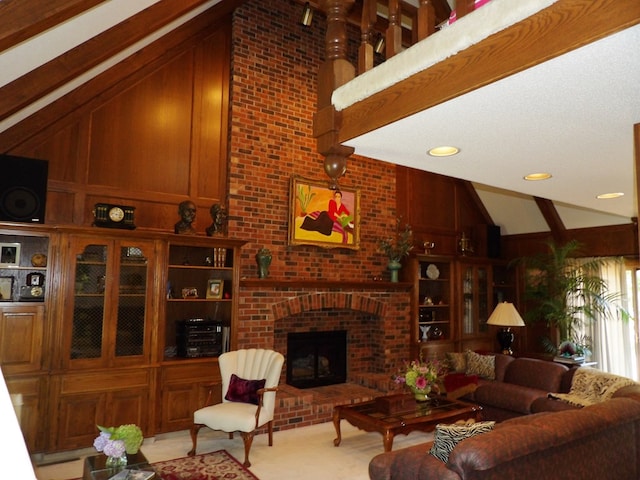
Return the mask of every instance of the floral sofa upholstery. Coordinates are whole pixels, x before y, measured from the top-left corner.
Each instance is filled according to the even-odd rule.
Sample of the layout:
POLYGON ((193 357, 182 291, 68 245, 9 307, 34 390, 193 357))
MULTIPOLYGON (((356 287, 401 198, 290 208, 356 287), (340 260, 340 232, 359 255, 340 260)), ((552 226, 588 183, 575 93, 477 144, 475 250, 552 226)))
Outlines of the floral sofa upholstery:
POLYGON ((468 438, 458 443, 449 455, 446 463, 429 453, 433 442, 376 455, 369 464, 369 473, 371 480, 447 480, 470 479, 476 480, 503 479, 533 480, 559 478, 568 480, 592 478, 618 480, 637 480, 640 476, 640 403, 639 399, 615 397, 610 400, 585 407, 556 412, 545 412, 517 417, 496 424, 492 431, 468 438))

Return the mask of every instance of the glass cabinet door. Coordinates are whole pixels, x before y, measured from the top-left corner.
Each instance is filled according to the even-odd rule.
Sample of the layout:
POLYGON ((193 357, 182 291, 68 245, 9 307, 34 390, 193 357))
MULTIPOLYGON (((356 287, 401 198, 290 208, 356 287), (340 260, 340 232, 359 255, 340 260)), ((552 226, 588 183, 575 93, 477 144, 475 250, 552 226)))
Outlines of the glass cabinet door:
POLYGON ((71 359, 90 359, 101 358, 103 354, 105 306, 105 284, 107 272, 107 245, 91 244, 85 246, 82 252, 76 255, 75 276, 73 304, 73 318, 72 337, 70 355, 71 359))
POLYGON ((136 361, 151 350, 147 346, 150 340, 147 321, 150 284, 154 277, 147 260, 153 254, 153 242, 118 241, 113 240, 102 243, 91 240, 78 240, 73 248, 74 268, 74 288, 71 311, 73 317, 69 360, 74 364, 83 365, 108 366, 136 361))
POLYGON ((117 322, 115 349, 115 357, 121 357, 142 355, 144 350, 146 305, 147 258, 141 246, 120 246, 120 271, 118 287, 118 299, 117 322))
POLYGON ((487 322, 489 315, 489 291, 488 268, 484 266, 472 265, 462 265, 462 336, 470 336, 484 333, 488 331, 487 322))

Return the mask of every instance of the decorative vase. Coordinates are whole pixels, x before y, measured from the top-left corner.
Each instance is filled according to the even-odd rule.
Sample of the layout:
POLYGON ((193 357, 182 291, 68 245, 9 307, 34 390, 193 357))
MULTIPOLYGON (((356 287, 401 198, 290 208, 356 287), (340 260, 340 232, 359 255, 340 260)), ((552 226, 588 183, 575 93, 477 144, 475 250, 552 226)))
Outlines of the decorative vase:
POLYGON ((391 282, 396 283, 398 282, 398 272, 402 266, 400 262, 392 260, 388 263, 387 267, 391 274, 391 282))
POLYGON ((121 468, 125 467, 127 464, 127 456, 125 452, 121 457, 109 456, 108 456, 106 461, 105 464, 106 468, 110 469, 121 468))
POLYGON ((419 389, 415 387, 411 387, 411 390, 413 394, 416 401, 419 402, 425 402, 429 400, 429 396, 428 396, 431 391, 431 387, 427 387, 423 389, 419 389))
POLYGON ((269 273, 269 267, 272 260, 272 256, 270 251, 265 248, 261 248, 256 255, 256 259, 258 264, 259 270, 259 278, 263 279, 268 277, 269 273))

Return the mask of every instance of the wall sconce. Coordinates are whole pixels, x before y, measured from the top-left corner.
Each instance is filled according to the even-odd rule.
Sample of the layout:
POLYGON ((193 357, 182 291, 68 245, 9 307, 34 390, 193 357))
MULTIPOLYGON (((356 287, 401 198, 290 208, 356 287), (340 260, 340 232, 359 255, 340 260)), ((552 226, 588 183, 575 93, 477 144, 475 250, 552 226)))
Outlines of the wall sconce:
POLYGON ((303 8, 302 16, 300 21, 302 25, 309 27, 312 23, 313 15, 313 10, 310 5, 309 2, 306 2, 303 8))
POLYGON ((380 54, 384 53, 385 45, 385 39, 384 35, 380 35, 377 40, 374 46, 374 52, 380 54))

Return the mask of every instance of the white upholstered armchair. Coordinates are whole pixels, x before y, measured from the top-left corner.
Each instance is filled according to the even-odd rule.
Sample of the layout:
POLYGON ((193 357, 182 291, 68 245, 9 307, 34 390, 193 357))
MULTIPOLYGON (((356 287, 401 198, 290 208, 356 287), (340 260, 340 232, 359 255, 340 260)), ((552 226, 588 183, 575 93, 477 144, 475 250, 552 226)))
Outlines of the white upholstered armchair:
POLYGON ((204 407, 194 412, 194 423, 191 429, 191 435, 193 446, 188 455, 195 456, 198 432, 204 426, 229 433, 229 437, 233 439, 233 433, 237 431, 241 433, 244 443, 245 455, 244 466, 250 467, 249 454, 255 431, 267 423, 269 446, 273 446, 273 422, 277 389, 284 361, 283 355, 272 350, 256 349, 230 351, 219 356, 219 364, 222 380, 223 399, 221 403, 204 407))

